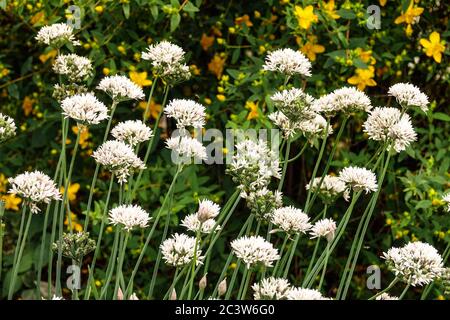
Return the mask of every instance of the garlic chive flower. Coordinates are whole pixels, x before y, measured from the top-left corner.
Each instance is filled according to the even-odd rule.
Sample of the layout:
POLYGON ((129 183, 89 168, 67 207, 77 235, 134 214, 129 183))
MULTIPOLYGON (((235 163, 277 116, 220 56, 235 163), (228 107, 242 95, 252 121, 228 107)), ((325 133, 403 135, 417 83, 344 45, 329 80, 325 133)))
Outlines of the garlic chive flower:
POLYGON ((298 288, 293 288, 292 290, 291 288, 287 294, 287 299, 290 300, 330 300, 329 298, 325 298, 320 292, 314 289, 298 288))
POLYGON ((260 236, 243 236, 231 242, 232 251, 237 257, 243 261, 248 268, 255 267, 258 265, 262 265, 268 267, 272 267, 273 261, 281 259, 278 253, 278 249, 274 248, 272 244, 260 236))
POLYGON ((383 254, 382 258, 386 260, 386 264, 398 279, 413 286, 421 286, 430 283, 436 279, 441 277, 443 270, 443 261, 442 257, 435 248, 427 243, 418 241, 416 242, 411 242, 400 248, 393 247, 383 254))
POLYGON ((129 145, 133 147, 140 143, 144 142, 150 139, 153 135, 153 131, 140 120, 129 120, 127 121, 118 123, 111 131, 112 136, 118 140, 124 142, 129 145))
POLYGON ((122 226, 128 233, 135 228, 147 228, 150 217, 148 213, 138 205, 122 205, 117 207, 110 210, 109 215, 109 222, 113 225, 118 226, 116 225, 122 226))
POLYGON ((326 175, 323 179, 320 177, 316 178, 306 185, 306 190, 311 189, 312 192, 316 192, 321 200, 326 204, 333 204, 339 196, 344 195, 344 199, 348 197, 344 194, 346 190, 346 184, 339 178, 334 176, 326 175), (319 184, 321 180, 322 182, 319 189, 319 184))
POLYGON ((132 148, 128 145, 120 141, 110 140, 102 144, 92 155, 96 162, 106 167, 105 168, 113 173, 121 184, 127 181, 127 179, 134 171, 145 169, 145 166, 141 159, 137 157, 132 148))
POLYGON ((324 219, 318 220, 312 227, 310 231, 311 237, 311 239, 316 238, 322 237, 326 238, 328 242, 330 242, 334 239, 336 228, 336 223, 333 219, 325 218, 324 219))
POLYGON ((443 194, 442 200, 446 205, 446 211, 450 212, 450 192, 448 193, 444 195, 443 194))
POLYGON ((184 99, 174 99, 165 107, 164 112, 168 118, 173 118, 176 120, 177 128, 179 129, 183 129, 187 127, 202 128, 205 124, 205 119, 206 115, 204 106, 192 100, 184 99))
POLYGON ((376 296, 376 300, 398 300, 400 299, 396 296, 392 296, 387 293, 384 293, 382 294, 377 297, 376 296))
POLYGON ((367 112, 372 109, 372 105, 369 97, 363 92, 353 87, 344 87, 335 90, 331 93, 321 97, 314 102, 312 107, 315 112, 319 112, 324 114, 328 117, 335 116, 338 112, 342 112, 348 115, 355 112, 359 111, 363 111, 367 112))
POLYGON ((333 132, 332 126, 330 124, 327 129, 327 121, 322 115, 316 114, 313 118, 309 120, 305 120, 298 123, 296 125, 297 130, 303 134, 309 141, 316 138, 325 138, 325 132, 327 131, 327 136, 330 136, 333 132))
POLYGON ((197 213, 192 213, 194 214, 187 215, 182 221, 181 225, 185 227, 186 229, 195 233, 199 231, 202 233, 207 234, 211 233, 213 230, 216 231, 220 230, 220 226, 216 226, 215 230, 214 227, 217 222, 213 219, 209 219, 205 221, 201 222, 197 213))
POLYGON ((310 61, 299 51, 295 51, 289 48, 279 49, 272 52, 267 55, 263 66, 263 70, 275 72, 278 72, 287 76, 292 76, 297 74, 302 76, 307 77, 311 76, 311 70, 312 66, 310 61))
POLYGON ((308 216, 300 209, 298 209, 292 206, 288 206, 275 209, 271 215, 271 222, 278 228, 287 233, 292 234, 296 234, 301 233, 305 234, 311 227, 308 216))
POLYGON ((280 111, 276 111, 268 115, 269 120, 271 120, 276 126, 280 128, 282 132, 285 139, 287 139, 291 138, 295 136, 297 127, 295 123, 289 120, 289 118, 280 111))
POLYGON ((354 166, 350 166, 343 169, 339 174, 339 179, 345 183, 347 187, 347 191, 351 189, 355 192, 363 191, 367 192, 365 193, 376 192, 378 188, 377 182, 375 174, 371 171, 367 169, 354 166))
POLYGON ((271 99, 275 107, 277 107, 290 121, 297 122, 304 120, 309 120, 314 118, 315 114, 312 109, 314 98, 308 94, 301 89, 293 88, 292 89, 280 91, 271 96, 271 99))
POLYGON ((278 278, 270 277, 268 278, 262 279, 259 283, 255 283, 252 287, 254 294, 254 300, 285 300, 290 289, 289 281, 283 278, 278 278))
POLYGON ((174 162, 181 163, 189 163, 193 159, 199 159, 206 160, 207 158, 206 149, 197 139, 186 136, 179 136, 175 137, 172 137, 166 140, 166 146, 174 152, 172 158, 174 162))
POLYGON ((48 204, 53 200, 61 200, 61 194, 58 190, 54 181, 47 175, 39 171, 35 171, 31 172, 27 172, 20 174, 15 177, 8 180, 11 185, 9 193, 16 195, 24 199, 24 204, 29 206, 31 213, 35 214, 40 212, 39 205, 43 203, 48 204))
POLYGON ((176 233, 171 237, 167 239, 162 243, 160 247, 163 257, 164 261, 169 265, 176 267, 181 267, 190 264, 194 257, 196 255, 196 264, 202 264, 203 258, 205 257, 201 256, 201 251, 198 245, 196 254, 195 253, 195 246, 196 240, 194 237, 190 237, 184 234, 180 234, 176 233))
POLYGON ((73 119, 79 123, 83 125, 90 125, 97 124, 104 120, 108 118, 108 110, 106 106, 101 102, 91 93, 84 94, 78 94, 64 99, 61 103, 61 107, 66 118, 68 117, 73 119))
POLYGON ((114 100, 118 102, 120 101, 133 100, 141 100, 145 98, 145 95, 141 87, 136 84, 126 77, 119 75, 115 75, 111 76, 108 76, 102 79, 96 89, 103 91, 107 94, 114 100))
POLYGON ((396 98, 397 102, 404 108, 416 106, 420 108, 423 112, 427 113, 428 109, 429 100, 426 94, 422 93, 418 87, 412 84, 408 83, 398 83, 391 86, 388 91, 388 94, 396 98))
POLYGON ((16 134, 16 126, 12 118, 8 116, 1 113, 0 114, 0 143, 9 139, 15 136, 16 134))
POLYGON ((61 247, 63 257, 76 261, 77 263, 81 263, 84 256, 95 250, 96 246, 96 242, 92 239, 89 238, 89 232, 78 232, 72 234, 64 233, 61 240, 56 241, 52 246, 53 251, 57 251, 61 247))
POLYGON ((209 200, 204 199, 199 201, 199 206, 198 210, 196 214, 197 215, 199 220, 204 222, 208 220, 213 219, 220 213, 220 206, 209 200))
POLYGON ((80 45, 80 42, 75 40, 73 33, 73 27, 65 23, 56 23, 51 25, 42 27, 39 31, 35 38, 39 42, 51 46, 56 47, 60 47, 68 43, 74 46, 80 45))
POLYGON ((404 150, 413 142, 418 138, 411 123, 410 118, 407 114, 402 114, 397 108, 381 107, 377 107, 370 112, 368 118, 363 124, 364 132, 368 134, 369 138, 376 141, 391 143, 393 148, 396 152, 400 152, 404 150))
POLYGON ((269 218, 271 213, 276 209, 282 207, 282 193, 278 191, 274 191, 270 190, 266 187, 261 188, 250 192, 242 191, 241 193, 241 197, 246 200, 246 206, 250 209, 250 213, 255 215, 259 219, 263 219, 265 220, 269 218))
POLYGON ((83 81, 92 76, 93 70, 92 63, 88 58, 76 55, 77 54, 68 54, 66 55, 59 55, 54 62, 53 69, 55 73, 66 76, 70 82, 78 82, 83 81))

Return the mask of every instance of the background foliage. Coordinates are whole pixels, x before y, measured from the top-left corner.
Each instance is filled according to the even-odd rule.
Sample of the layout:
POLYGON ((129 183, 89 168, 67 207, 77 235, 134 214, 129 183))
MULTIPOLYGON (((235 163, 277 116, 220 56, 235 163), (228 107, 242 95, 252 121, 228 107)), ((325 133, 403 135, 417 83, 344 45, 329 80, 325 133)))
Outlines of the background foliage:
MULTIPOLYGON (((295 1, 283 0, 253 1, 163 1, 159 0, 81 1, 4 1, 0 3, 0 111, 13 117, 20 128, 18 136, 0 148, 0 195, 6 202, 4 257, 4 272, 10 268, 18 225, 20 200, 7 194, 7 178, 25 170, 38 169, 53 174, 60 150, 60 108, 52 96, 53 84, 58 82, 51 68, 56 51, 37 46, 34 37, 41 26, 76 18, 68 9, 71 4, 80 7, 81 28, 75 31, 82 44, 76 53, 89 57, 95 65, 95 75, 89 85, 94 87, 103 76, 117 73, 127 75, 148 93, 152 79, 148 65, 139 57, 148 44, 165 38, 185 48, 193 78, 171 91, 169 98, 189 97, 206 105, 209 117, 208 126, 223 130, 227 128, 263 128, 272 126, 266 116, 272 109, 268 96, 283 84, 274 77, 260 71, 267 51, 283 47, 299 49, 313 61, 313 75, 305 82, 295 79, 294 83, 316 97, 345 85, 356 85, 370 96, 374 105, 391 100, 386 94, 388 87, 397 82, 413 82, 431 97, 432 105, 427 115, 418 110, 412 115, 420 140, 399 156, 389 170, 368 236, 354 276, 353 298, 365 297, 366 266, 380 263, 379 254, 392 245, 415 239, 427 241, 442 251, 450 241, 450 220, 439 197, 450 188, 450 143, 448 134, 450 125, 449 52, 447 43, 450 38, 449 21, 450 6, 446 1, 424 0, 379 0, 381 29, 367 29, 367 7, 374 1, 295 1)), ((176 184, 172 223, 174 227, 186 214, 194 211, 199 197, 206 197, 223 204, 234 190, 234 185, 224 173, 225 165, 190 166, 176 184)), ((162 141, 175 128, 170 122, 162 121, 158 151, 154 153, 138 202, 151 212, 160 206, 174 170, 162 141)), ((81 157, 77 163, 71 189, 74 228, 81 229, 94 160, 89 156, 98 145, 104 128, 100 124, 81 136, 81 157)), ((365 115, 353 117, 339 146, 330 172, 336 172, 347 164, 362 165, 374 154, 375 146, 368 142, 361 129, 365 115)), ((286 202, 301 208, 305 197, 305 186, 318 153, 309 152, 289 166, 284 192, 286 202)), ((216 246, 215 262, 211 264, 211 280, 219 272, 229 251, 228 241, 239 229, 248 211, 242 204, 216 246)), ((22 296, 31 295, 39 243, 30 241, 20 272, 22 296)), ((334 288, 349 249, 341 245, 332 258, 337 269, 329 271, 326 288, 334 288)), ((145 102, 123 104, 116 114, 120 120, 141 118, 145 102)), ((98 223, 107 176, 104 172, 95 194, 94 222, 98 223)), ((158 234, 149 249, 142 269, 150 270, 157 251, 158 234)), ((150 272, 140 272, 135 282, 141 291, 146 293, 150 272)), ((157 116, 162 98, 162 85, 155 94, 150 122, 157 116)), ((143 235, 130 244, 130 269, 137 256, 143 235)), ((310 248, 296 254, 296 270, 310 254, 310 248)), ((330 209, 335 219, 341 215, 346 203, 338 203, 330 209)), ((38 239, 42 223, 39 218, 35 220, 30 234, 38 239)), ((170 277, 159 277, 157 287, 167 288, 170 277)), ((432 298, 444 298, 439 287, 434 287, 432 298)), ((73 146, 75 134, 73 130, 67 142, 69 148, 73 146)), ((354 221, 367 204, 361 200, 354 221)), ((302 277, 301 271, 292 273, 294 282, 302 277)), ((112 240, 111 230, 107 230, 106 247, 112 240)), ((312 246, 312 241, 298 247, 312 246)), ((302 147, 296 144, 293 154, 302 147)), ((5 286, 0 295, 5 297, 5 286)))

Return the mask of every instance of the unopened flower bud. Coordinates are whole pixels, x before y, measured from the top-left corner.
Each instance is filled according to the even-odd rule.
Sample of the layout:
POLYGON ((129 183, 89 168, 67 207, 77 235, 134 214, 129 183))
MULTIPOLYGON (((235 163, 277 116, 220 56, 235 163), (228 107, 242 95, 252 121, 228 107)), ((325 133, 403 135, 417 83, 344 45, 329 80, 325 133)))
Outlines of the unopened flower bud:
POLYGON ((204 290, 206 288, 207 284, 207 275, 205 274, 201 279, 199 282, 199 286, 200 290, 204 290))
POLYGON ((218 289, 218 293, 219 297, 225 294, 227 290, 227 285, 226 278, 220 282, 218 289))
POLYGON ((177 294, 175 289, 173 289, 171 294, 169 300, 177 300, 177 294))

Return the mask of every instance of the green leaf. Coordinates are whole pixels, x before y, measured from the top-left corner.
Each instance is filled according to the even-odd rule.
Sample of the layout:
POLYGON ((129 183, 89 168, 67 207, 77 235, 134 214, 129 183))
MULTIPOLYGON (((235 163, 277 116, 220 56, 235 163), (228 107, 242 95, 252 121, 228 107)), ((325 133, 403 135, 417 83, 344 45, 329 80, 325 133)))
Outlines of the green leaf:
POLYGON ((130 5, 129 3, 125 3, 123 6, 123 12, 126 19, 128 19, 130 15, 130 5))
POLYGON ((447 122, 450 122, 450 116, 444 113, 438 112, 433 114, 433 119, 439 120, 447 122))
POLYGON ((158 6, 154 5, 155 6, 151 6, 150 10, 153 18, 156 20, 158 17, 159 11, 158 6))
POLYGON ((190 12, 198 12, 199 10, 199 8, 195 7, 195 5, 191 2, 187 2, 185 6, 183 7, 183 11, 190 12))
POLYGON ((339 16, 345 19, 352 20, 350 19, 355 19, 356 17, 355 13, 351 10, 345 9, 340 9, 335 12, 339 15, 339 16))
POLYGON ((419 201, 415 207, 415 209, 423 209, 430 208, 432 204, 432 201, 430 200, 422 200, 420 201, 419 201))
POLYGON ((355 66, 356 67, 360 69, 367 69, 368 67, 368 65, 359 58, 355 58, 353 61, 353 62, 355 66))
POLYGON ((181 18, 180 13, 179 15, 178 13, 171 16, 170 25, 170 31, 172 32, 176 30, 179 25, 181 18))

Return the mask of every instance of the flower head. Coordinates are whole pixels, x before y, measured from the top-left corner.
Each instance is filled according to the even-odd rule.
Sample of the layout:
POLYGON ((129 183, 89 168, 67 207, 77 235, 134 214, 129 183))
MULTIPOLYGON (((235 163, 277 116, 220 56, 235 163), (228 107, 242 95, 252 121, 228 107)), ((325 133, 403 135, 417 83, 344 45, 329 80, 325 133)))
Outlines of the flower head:
POLYGON ((121 225, 125 230, 129 232, 135 227, 142 228, 147 228, 150 217, 148 213, 138 205, 122 205, 110 210, 109 215, 109 222, 114 225, 121 225))
POLYGON ((135 171, 145 169, 145 165, 140 158, 138 158, 131 147, 123 142, 113 140, 104 142, 93 154, 94 159, 100 164, 104 166, 115 175, 120 183, 126 182, 129 175, 135 171))
POLYGON ((97 87, 97 89, 101 90, 108 94, 113 100, 121 101, 132 100, 141 100, 145 98, 145 95, 141 87, 136 84, 125 76, 117 75, 109 76, 102 79, 97 87))
POLYGON ((296 123, 293 122, 289 120, 289 118, 280 111, 276 111, 268 115, 268 117, 275 125, 281 129, 285 138, 288 139, 292 137, 296 134, 296 123))
POLYGON ((167 139, 166 144, 167 148, 173 150, 175 158, 171 158, 177 162, 181 159, 181 162, 185 161, 189 161, 193 158, 200 159, 204 160, 207 159, 206 148, 196 139, 192 138, 188 136, 178 136, 167 139))
POLYGON ((151 61, 154 73, 165 81, 171 84, 189 79, 191 75, 188 66, 183 63, 185 54, 184 50, 180 47, 167 41, 161 41, 161 42, 148 47, 146 51, 142 53, 142 59, 151 61))
POLYGON ((203 259, 201 255, 201 250, 198 249, 195 254, 195 246, 196 240, 194 237, 190 237, 184 234, 180 234, 176 233, 170 238, 165 240, 160 246, 163 258, 167 264, 175 267, 179 267, 187 265, 193 260, 194 256, 196 256, 196 264, 201 264, 203 259))
POLYGON ((278 278, 270 277, 262 280, 258 283, 255 283, 252 287, 254 294, 254 300, 282 300, 286 299, 288 291, 290 290, 290 286, 289 281, 283 278, 278 278))
POLYGON ((327 131, 327 120, 322 116, 317 114, 310 120, 305 120, 298 123, 296 125, 297 130, 302 133, 305 137, 309 139, 325 136, 325 132, 327 132, 327 136, 331 135, 334 132, 330 124, 327 131))
POLYGON ((24 199, 25 203, 30 206, 31 213, 39 213, 40 210, 38 205, 42 203, 48 204, 53 200, 61 200, 61 195, 56 186, 55 182, 47 175, 39 171, 32 172, 26 172, 8 180, 11 186, 9 193, 19 196, 24 199))
POLYGON ((334 220, 327 218, 323 218, 325 219, 318 220, 312 227, 310 233, 312 238, 324 237, 326 238, 328 242, 332 241, 334 237, 336 229, 336 223, 334 220))
POLYGON ((311 76, 311 63, 301 52, 293 50, 289 48, 279 49, 269 53, 265 60, 263 67, 264 70, 269 71, 277 72, 290 76, 297 74, 307 77, 311 76))
POLYGON ((447 208, 446 209, 449 213, 450 211, 450 192, 448 193, 444 195, 443 194, 442 200, 446 204, 447 208))
POLYGON ((273 262, 281 258, 279 257, 278 250, 274 248, 272 244, 260 236, 244 236, 231 242, 231 246, 234 254, 246 264, 247 268, 253 267, 257 265, 261 264, 267 267, 271 267, 273 262))
POLYGON ((306 233, 311 227, 308 216, 300 209, 291 206, 275 209, 271 215, 271 222, 285 232, 294 234, 299 233, 306 233))
POLYGON ((383 107, 377 107, 371 111, 368 118, 364 124, 363 123, 364 130, 368 135, 370 139, 377 141, 392 142, 395 151, 399 152, 403 150, 413 142, 417 137, 408 115, 406 114, 401 114, 400 110, 395 108, 383 107))
POLYGON ((416 242, 411 242, 400 248, 393 247, 383 254, 382 258, 386 259, 386 263, 389 269, 401 280, 414 286, 421 286, 429 283, 441 276, 443 269, 443 261, 441 256, 435 248, 427 243, 418 241, 416 242))
POLYGON ((65 98, 61 103, 61 107, 63 110, 63 115, 64 115, 75 120, 83 125, 87 125, 98 124, 103 120, 108 118, 108 110, 106 106, 101 102, 91 93, 87 93, 85 94, 79 94, 69 97, 65 98))
POLYGON ((312 109, 312 105, 314 101, 314 98, 300 89, 292 88, 292 89, 280 91, 271 96, 271 99, 275 106, 291 121, 296 122, 305 120, 309 120, 314 118, 315 114, 312 109))
POLYGON ((274 210, 280 208, 282 205, 282 193, 278 191, 274 191, 270 190, 266 187, 261 188, 250 192, 242 191, 240 196, 245 199, 247 206, 250 210, 251 213, 255 215, 259 219, 268 219, 273 211, 274 210))
POLYGON ((334 176, 326 175, 323 180, 319 188, 319 184, 322 179, 321 177, 316 178, 306 185, 307 190, 311 189, 312 192, 317 192, 319 197, 321 198, 323 202, 327 204, 331 204, 340 196, 345 192, 346 188, 346 184, 339 178, 334 176))
POLYGON ((111 131, 112 136, 118 140, 126 143, 133 147, 142 142, 149 140, 153 135, 153 131, 140 120, 129 120, 124 122, 121 122, 114 127, 111 131))
POLYGON ((294 6, 294 16, 297 18, 299 27, 303 29, 309 29, 311 25, 312 24, 318 22, 318 17, 314 12, 314 7, 311 5, 309 5, 304 8, 300 7, 302 6, 294 6))
POLYGON ((209 200, 204 199, 199 201, 199 207, 197 213, 198 219, 203 222, 208 220, 213 219, 219 214, 220 210, 220 206, 209 200))
POLYGON ((384 293, 382 294, 377 297, 376 296, 376 300, 398 300, 400 299, 396 296, 392 296, 387 293, 384 293))
POLYGON ((12 118, 8 116, 1 113, 0 114, 0 143, 15 136, 16 132, 16 126, 12 118))
POLYGON ((194 214, 187 215, 182 221, 181 225, 187 228, 187 230, 194 232, 200 231, 201 232, 207 234, 211 233, 213 230, 216 231, 220 230, 220 226, 216 226, 216 228, 213 227, 216 225, 216 221, 213 219, 209 219, 205 221, 200 221, 198 213, 192 213, 194 214))
POLYGON ((91 61, 88 58, 76 55, 77 54, 69 54, 65 55, 59 55, 56 59, 53 66, 53 70, 58 74, 64 75, 72 82, 77 82, 85 80, 92 75, 93 69, 91 61))
POLYGON ((287 299, 290 300, 328 300, 330 299, 324 297, 320 292, 314 289, 298 288, 291 288, 287 294, 287 299))
POLYGON ((60 47, 65 44, 69 43, 75 46, 80 44, 78 40, 77 42, 73 34, 73 29, 70 25, 63 23, 58 23, 42 27, 39 31, 36 37, 35 37, 38 42, 55 47, 60 47))
POLYGON ((376 176, 373 172, 367 169, 354 166, 350 166, 343 169, 339 174, 339 179, 347 185, 347 189, 353 189, 354 192, 365 191, 366 193, 373 192, 377 191, 378 187, 377 183, 376 176))
POLYGON ((428 98, 426 94, 422 93, 418 87, 412 84, 408 83, 399 83, 392 85, 389 89, 388 94, 395 97, 398 103, 404 108, 413 106, 417 106, 424 112, 428 112, 428 106, 429 102, 428 98))
POLYGON ((192 100, 182 99, 174 99, 166 106, 164 111, 167 117, 176 119, 178 129, 183 129, 186 127, 202 128, 205 124, 205 107, 202 105, 192 100))
POLYGON ((89 232, 79 232, 71 234, 64 233, 61 240, 59 240, 52 245, 53 251, 57 251, 61 245, 62 255, 65 257, 76 261, 80 263, 82 260, 82 258, 91 252, 96 249, 96 244, 94 240, 89 238, 89 232))
POLYGON ((424 48, 425 54, 429 57, 433 57, 433 58, 437 63, 441 63, 442 57, 442 53, 444 53, 445 49, 445 41, 441 41, 440 39, 440 35, 439 33, 434 31, 430 34, 429 39, 420 39, 420 43, 424 48))

